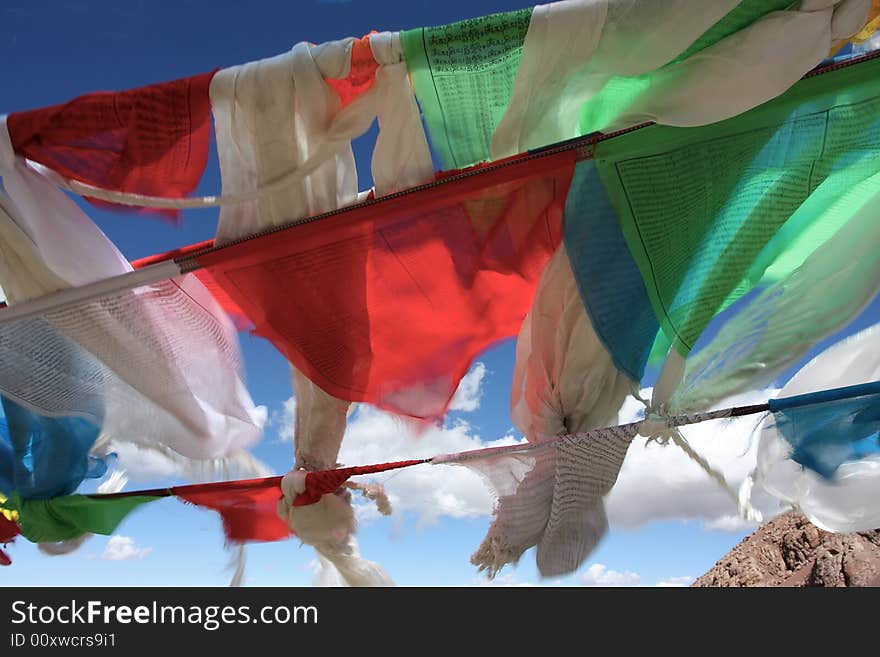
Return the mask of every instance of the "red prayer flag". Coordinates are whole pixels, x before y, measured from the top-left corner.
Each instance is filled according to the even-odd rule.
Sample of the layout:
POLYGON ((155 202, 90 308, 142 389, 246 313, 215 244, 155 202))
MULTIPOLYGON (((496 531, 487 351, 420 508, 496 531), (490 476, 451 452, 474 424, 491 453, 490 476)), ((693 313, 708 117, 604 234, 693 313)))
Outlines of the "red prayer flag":
MULTIPOLYGON (((4 545, 14 541, 15 537, 20 534, 20 529, 17 522, 8 518, 2 513, 0 513, 0 544, 4 545)), ((0 549, 0 565, 4 566, 8 566, 12 563, 11 559, 4 550, 0 549)))
MULTIPOLYGON (((15 153, 44 165, 67 178, 115 191, 176 198, 187 196, 196 188, 206 166, 210 136, 210 109, 209 86, 215 72, 119 92, 100 92, 83 95, 63 104, 10 114, 6 121, 15 153)), ((163 210, 167 214, 176 215, 175 211, 163 210)))
POLYGON ((225 482, 221 485, 210 484, 180 487, 171 489, 176 496, 190 503, 217 511, 221 514, 225 534, 228 541, 238 543, 246 541, 271 541, 282 540, 294 535, 292 531, 276 512, 277 505, 282 496, 280 485, 281 477, 225 482))
POLYGON ((0 543, 4 544, 14 541, 15 537, 20 534, 20 529, 17 522, 8 518, 2 513, 0 513, 0 543))
POLYGON ((329 394, 348 400, 372 403, 396 412, 423 418, 440 418, 474 357, 493 343, 515 335, 531 305, 541 271, 561 241, 562 213, 577 154, 572 150, 488 164, 432 186, 211 251, 195 257, 254 324, 256 333, 270 340, 293 364, 329 394))

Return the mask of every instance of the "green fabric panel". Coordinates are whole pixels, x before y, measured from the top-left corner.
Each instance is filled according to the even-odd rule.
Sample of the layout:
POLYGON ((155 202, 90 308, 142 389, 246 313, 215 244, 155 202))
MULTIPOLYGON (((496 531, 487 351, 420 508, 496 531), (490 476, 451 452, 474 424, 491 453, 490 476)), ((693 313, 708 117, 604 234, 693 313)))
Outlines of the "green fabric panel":
POLYGON ((460 168, 488 159, 492 136, 509 103, 532 10, 526 9, 471 19, 444 26, 408 30, 401 33, 401 42, 409 73, 428 128, 432 144, 440 157, 444 168, 460 168))
POLYGON ((19 503, 19 524, 22 535, 32 542, 54 542, 74 539, 86 533, 110 535, 130 512, 144 504, 162 498, 151 496, 130 496, 114 498, 94 498, 82 495, 71 495, 42 500, 26 500, 19 503))
MULTIPOLYGON (((585 104, 581 111, 579 126, 579 134, 588 134, 602 129, 633 104, 638 97, 651 87, 654 72, 631 77, 618 76, 611 79, 599 94, 585 104)), ((669 65, 680 62, 753 23, 757 19, 773 11, 784 9, 794 4, 791 0, 743 0, 717 23, 700 37, 669 65)))
POLYGON ((597 144, 596 163, 664 331, 683 356, 688 353, 711 318, 754 286, 766 273, 772 281, 784 277, 848 220, 860 199, 847 200, 851 189, 880 171, 880 60, 872 60, 803 80, 777 99, 729 120, 697 128, 652 126, 597 144))

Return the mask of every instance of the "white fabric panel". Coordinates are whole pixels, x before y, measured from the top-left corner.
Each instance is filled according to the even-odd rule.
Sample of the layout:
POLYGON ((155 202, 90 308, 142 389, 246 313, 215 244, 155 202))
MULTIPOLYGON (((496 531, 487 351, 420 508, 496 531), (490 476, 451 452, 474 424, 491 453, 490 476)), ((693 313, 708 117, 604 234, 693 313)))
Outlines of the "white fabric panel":
MULTIPOLYGON (((576 136, 579 113, 585 98, 597 93, 610 74, 597 71, 593 76, 585 72, 578 75, 580 68, 593 57, 605 24, 609 4, 607 0, 565 0, 534 7, 524 43, 522 59, 516 74, 510 102, 493 136, 490 158, 497 159, 576 136)), ((639 40, 631 45, 638 47, 639 40)))
POLYGON ((535 7, 524 42, 522 58, 515 79, 511 101, 493 137, 491 158, 503 157, 577 136, 579 113, 584 103, 601 91, 610 78, 616 75, 639 75, 661 67, 686 49, 693 41, 738 4, 738 0, 672 0, 661 2, 650 0, 565 0, 535 7))
MULTIPOLYGON (((620 406, 634 385, 626 375, 619 372, 593 329, 582 303, 564 247, 560 248, 543 271, 533 306, 524 322, 518 338, 510 410, 515 424, 531 443, 613 424, 620 406)), ((556 575, 576 569, 605 533, 603 498, 610 491, 624 458, 629 441, 625 440, 611 450, 612 458, 590 452, 585 459, 557 459, 557 449, 536 453, 534 467, 523 477, 514 494, 499 498, 494 523, 471 561, 492 575, 506 563, 515 562, 527 548, 538 545, 538 566, 543 575, 556 575), (590 481, 588 492, 571 496, 573 480, 590 481), (579 477, 571 477, 576 460, 579 477)), ((493 471, 504 471, 493 465, 483 473, 491 479, 493 471)), ((481 463, 466 464, 482 470, 481 463)))
POLYGON ((375 60, 379 64, 372 92, 377 96, 376 112, 380 129, 372 159, 371 170, 377 197, 428 182, 433 178, 434 170, 429 148, 420 115, 403 56, 399 33, 385 33, 370 36, 370 44, 375 60))
POLYGON ((617 119, 601 129, 611 131, 646 121, 684 127, 709 124, 740 114, 781 94, 827 57, 834 43, 857 32, 865 22, 871 0, 844 0, 824 9, 774 12, 763 17, 750 26, 720 41, 682 62, 662 69, 652 80, 652 87, 617 119))
POLYGON ((64 287, 82 285, 130 271, 131 265, 96 225, 59 189, 48 181, 23 159, 15 155, 7 128, 6 117, 0 118, 0 173, 5 190, 16 208, 6 215, 13 220, 29 241, 31 253, 27 255, 22 251, 19 257, 37 258, 32 265, 20 264, 34 270, 32 276, 45 265, 58 279, 54 281, 44 280, 45 288, 23 296, 17 294, 10 287, 29 284, 23 280, 14 281, 10 279, 8 293, 11 301, 19 301, 59 289, 60 281, 65 281, 64 287))
MULTIPOLYGON (((253 201, 221 208, 216 243, 221 244, 295 219, 333 209, 355 201, 357 193, 356 169, 350 145, 331 144, 328 121, 339 109, 339 99, 324 81, 307 44, 297 44, 291 52, 271 58, 218 71, 211 82, 210 91, 224 195, 242 193, 261 187, 298 168, 317 154, 322 155, 320 165, 307 177, 289 183, 279 190, 253 201)), ((334 42, 335 48, 327 47, 321 52, 327 62, 333 54, 342 59, 351 42, 334 42)))
POLYGON ((378 195, 430 180, 433 172, 430 154, 403 59, 398 34, 372 34, 370 44, 379 67, 372 87, 343 108, 335 91, 324 81, 324 77, 341 78, 348 73, 353 38, 330 42, 317 46, 299 42, 289 53, 220 71, 213 78, 210 89, 224 196, 244 193, 272 186, 259 200, 221 207, 216 243, 220 244, 278 225, 355 203, 358 193, 357 174, 350 141, 364 133, 378 115, 380 131, 373 157, 373 174, 378 195))
MULTIPOLYGON (((193 275, 185 276, 3 327, 0 389, 12 398, 46 415, 80 415, 92 418, 103 427, 103 439, 165 445, 190 458, 220 458, 257 441, 266 417, 265 407, 255 407, 244 385, 235 328, 211 295, 193 275)), ((0 169, 7 194, 0 194, 0 276, 11 303, 131 271, 130 264, 75 203, 30 165, 13 154, 4 122, 0 126, 0 169)))
POLYGON ((630 105, 595 128, 607 133, 646 121, 678 126, 703 125, 728 118, 778 96, 826 57, 834 42, 858 32, 866 19, 871 0, 816 0, 788 10, 767 14, 755 23, 679 63, 664 67, 739 3, 735 0, 672 0, 664 2, 649 0, 567 0, 536 7, 525 39, 522 60, 516 76, 511 102, 493 137, 492 154, 495 159, 574 137, 578 135, 578 115, 583 105, 597 95, 614 75, 634 76, 656 70, 649 87, 630 105))
MULTIPOLYGON (((756 482, 784 503, 794 505, 816 525, 828 531, 842 532, 865 531, 880 528, 880 457, 874 456, 840 465, 832 481, 827 481, 814 472, 789 459, 792 446, 776 431, 772 414, 762 425, 757 457, 756 482)), ((833 388, 877 381, 880 377, 880 323, 875 325, 832 346, 807 364, 780 390, 779 397, 786 397, 833 388)))

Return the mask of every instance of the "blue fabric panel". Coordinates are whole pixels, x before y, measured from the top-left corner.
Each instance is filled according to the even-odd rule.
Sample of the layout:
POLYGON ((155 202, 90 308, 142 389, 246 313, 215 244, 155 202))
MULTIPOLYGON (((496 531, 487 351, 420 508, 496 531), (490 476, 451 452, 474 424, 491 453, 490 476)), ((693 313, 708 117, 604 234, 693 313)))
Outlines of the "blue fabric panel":
POLYGON ((102 477, 108 467, 102 459, 90 457, 88 453, 100 433, 100 427, 88 420, 74 417, 51 418, 39 415, 7 398, 0 398, 0 406, 4 414, 0 414, 0 491, 9 496, 15 491, 24 499, 45 499, 73 493, 84 479, 102 477))
POLYGON ((844 463, 858 460, 870 455, 880 455, 880 393, 843 397, 818 393, 814 395, 803 395, 799 398, 812 397, 817 400, 823 396, 831 400, 805 405, 803 398, 800 405, 781 406, 776 402, 774 413, 777 430, 793 447, 792 460, 828 479, 833 478, 838 468, 844 463))
POLYGON ((564 243, 581 297, 598 336, 609 351, 617 367, 636 381, 642 380, 650 351, 659 330, 659 325, 648 297, 642 277, 626 243, 615 213, 606 194, 593 161, 585 160, 577 165, 566 203, 564 218, 564 243))

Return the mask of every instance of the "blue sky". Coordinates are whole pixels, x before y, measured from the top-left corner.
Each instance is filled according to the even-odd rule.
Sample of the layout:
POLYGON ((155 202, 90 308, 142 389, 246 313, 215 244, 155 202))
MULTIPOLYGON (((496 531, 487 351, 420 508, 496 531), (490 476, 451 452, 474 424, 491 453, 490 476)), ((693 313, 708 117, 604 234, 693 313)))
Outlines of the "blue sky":
MULTIPOLYGON (((127 88, 189 75, 282 53, 299 41, 318 42, 380 30, 395 30, 442 23, 528 5, 521 0, 436 1, 422 0, 327 0, 269 1, 137 0, 4 0, 0 15, 4 27, 0 50, 7 74, 0 91, 0 113, 59 103, 88 91, 127 88)), ((561 582, 539 580, 531 551, 517 567, 503 570, 497 584, 637 585, 682 584, 706 571, 750 530, 733 519, 734 508, 693 465, 667 450, 637 446, 609 503, 612 530, 582 570, 561 582)), ((0 583, 10 585, 225 585, 229 579, 219 518, 170 498, 145 507, 126 520, 115 538, 93 537, 74 555, 49 558, 24 540, 11 547, 14 566, 0 570, 0 583)), ((419 474, 394 474, 385 482, 397 506, 392 518, 380 518, 363 506, 359 538, 363 555, 383 565, 398 585, 477 585, 485 583, 468 560, 489 527, 489 499, 476 478, 456 468, 421 466, 419 474)), ((407 437, 406 426, 368 408, 358 411, 341 457, 349 465, 398 457, 449 452, 449 446, 471 446, 517 434, 511 424, 508 406, 514 351, 510 341, 481 356, 468 378, 470 387, 443 427, 419 438, 407 437)), ((291 389, 287 364, 267 341, 240 334, 250 389, 255 402, 268 406, 272 419, 255 454, 278 473, 286 472, 292 463, 293 445, 285 438, 291 389)), ((130 260, 212 237, 216 226, 216 210, 189 211, 182 226, 171 226, 159 220, 103 212, 86 205, 89 213, 130 260)), ((246 585, 311 585, 314 553, 294 540, 249 547, 246 585)), ((710 427, 694 439, 696 445, 738 477, 750 470, 747 424, 723 431, 710 427)), ((198 194, 212 194, 221 189, 214 145, 198 194)), ((361 189, 369 187, 369 138, 356 144, 361 189)), ((128 487, 148 487, 165 480, 147 476, 128 487)))

